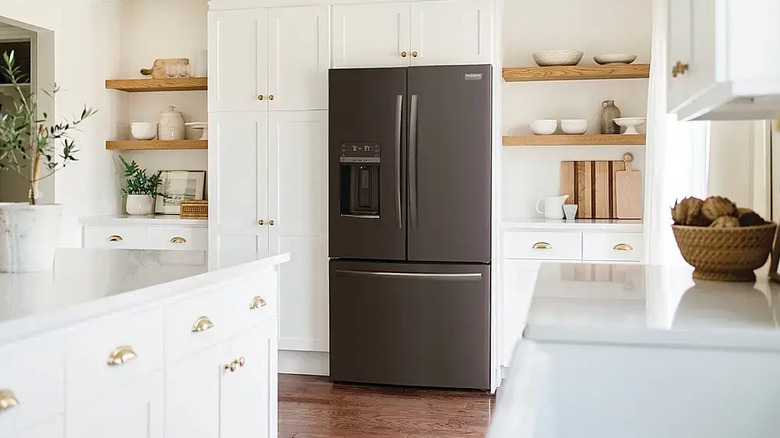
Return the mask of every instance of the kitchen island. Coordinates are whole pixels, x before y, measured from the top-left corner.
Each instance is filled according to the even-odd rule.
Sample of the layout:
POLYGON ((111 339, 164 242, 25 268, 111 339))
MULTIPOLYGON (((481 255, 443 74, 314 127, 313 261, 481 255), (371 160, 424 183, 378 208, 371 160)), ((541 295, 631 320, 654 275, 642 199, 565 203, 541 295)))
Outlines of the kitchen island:
POLYGON ((166 436, 276 436, 276 379, 279 287, 279 265, 289 260, 288 253, 223 269, 208 270, 208 253, 201 251, 160 251, 59 249, 53 271, 24 274, 0 274, 0 438, 87 438, 108 436, 156 438, 166 436))
POLYGON ((499 389, 497 410, 488 436, 492 438, 517 437, 567 438, 572 437, 776 437, 780 427, 777 409, 780 404, 780 285, 766 281, 766 273, 759 273, 760 280, 754 284, 692 281, 692 268, 631 265, 594 265, 544 264, 540 271, 523 337, 515 348, 508 379, 499 389))

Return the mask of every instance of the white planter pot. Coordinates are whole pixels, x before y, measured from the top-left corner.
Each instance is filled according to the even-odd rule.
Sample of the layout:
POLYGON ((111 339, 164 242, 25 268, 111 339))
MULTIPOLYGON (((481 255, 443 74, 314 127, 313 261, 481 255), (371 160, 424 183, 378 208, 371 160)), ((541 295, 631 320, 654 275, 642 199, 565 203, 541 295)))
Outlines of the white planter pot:
POLYGON ((61 205, 38 205, 32 206, 25 203, 0 203, 0 272, 32 272, 48 270, 53 268, 55 250, 59 233, 62 210, 61 205))
POLYGON ((127 195, 126 206, 126 210, 128 214, 133 215, 147 215, 152 213, 153 205, 153 198, 149 195, 127 195))

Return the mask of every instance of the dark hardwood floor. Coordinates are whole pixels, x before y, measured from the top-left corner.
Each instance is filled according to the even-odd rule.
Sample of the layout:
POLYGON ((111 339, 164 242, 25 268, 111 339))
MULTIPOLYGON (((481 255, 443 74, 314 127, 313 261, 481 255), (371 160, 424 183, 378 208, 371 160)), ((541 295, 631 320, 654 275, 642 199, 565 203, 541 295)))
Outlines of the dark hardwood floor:
POLYGON ((481 392, 438 390, 392 387, 333 384, 325 378, 304 376, 279 375, 279 438, 427 438, 484 437, 496 399, 490 394, 481 392))

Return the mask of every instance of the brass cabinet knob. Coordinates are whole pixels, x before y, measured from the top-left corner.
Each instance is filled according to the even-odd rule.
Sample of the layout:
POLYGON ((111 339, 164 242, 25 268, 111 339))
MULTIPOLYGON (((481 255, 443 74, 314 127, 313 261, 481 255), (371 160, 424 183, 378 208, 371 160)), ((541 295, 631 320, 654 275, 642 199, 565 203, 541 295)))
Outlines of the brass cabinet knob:
POLYGON ((689 64, 688 63, 684 63, 680 61, 677 61, 675 65, 673 66, 672 71, 672 75, 675 79, 678 75, 681 75, 685 73, 689 68, 689 64))
POLYGON ((275 99, 275 96, 271 94, 271 95, 268 96, 268 99, 272 101, 275 99))
POLYGON ((262 95, 258 95, 257 99, 260 101, 264 100, 264 96, 261 94, 262 95))
POLYGON ((633 251, 633 247, 631 245, 623 243, 619 243, 613 247, 613 250, 618 251, 633 251))
POLYGON ((413 51, 412 53, 412 57, 416 57, 415 58, 419 56, 419 53, 417 51, 413 51))
POLYGON ((275 224, 274 221, 275 220, 270 220, 269 223, 270 226, 273 226, 275 224))
POLYGON ((265 224, 265 221, 261 219, 261 220, 258 221, 258 224, 262 226, 265 224))
POLYGON ((170 242, 176 244, 182 244, 187 242, 187 241, 184 237, 176 236, 171 239, 170 242))
POLYGON ((246 362, 244 357, 240 357, 237 361, 237 362, 240 367, 244 367, 245 363, 246 362))
POLYGON ((0 413, 15 407, 18 406, 19 403, 14 394, 11 390, 7 389, 2 389, 0 392, 0 413))
POLYGON ((109 366, 117 366, 125 364, 130 361, 136 358, 137 356, 131 346, 123 345, 114 350, 110 355, 107 362, 109 366))
POLYGON ((109 242, 121 242, 123 241, 123 237, 119 235, 111 235, 108 239, 109 242))
POLYGON ((210 329, 214 327, 214 325, 207 316, 201 316, 194 322, 191 331, 195 333, 205 331, 210 329))
POLYGON ((552 249, 552 245, 546 242, 538 242, 533 245, 533 249, 546 250, 552 249))
POLYGON ((407 53, 406 51, 402 51, 401 53, 401 57, 405 58, 407 57, 407 53))
POLYGON ((235 371, 237 367, 237 361, 233 360, 230 364, 226 364, 224 367, 225 370, 229 370, 231 372, 235 372, 235 371))
POLYGON ((253 299, 250 306, 250 310, 255 310, 267 306, 267 302, 261 297, 257 296, 253 298, 253 299))

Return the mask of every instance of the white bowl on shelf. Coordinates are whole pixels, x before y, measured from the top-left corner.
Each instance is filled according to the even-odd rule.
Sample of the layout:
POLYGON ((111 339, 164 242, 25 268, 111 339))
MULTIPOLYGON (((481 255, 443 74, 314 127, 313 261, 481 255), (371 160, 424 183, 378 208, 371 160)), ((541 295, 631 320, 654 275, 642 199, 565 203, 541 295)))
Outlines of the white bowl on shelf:
POLYGON ((621 118, 615 118, 614 121, 618 126, 627 128, 623 134, 625 135, 638 134, 637 127, 644 125, 646 122, 646 117, 625 117, 621 118))
POLYGON ((542 66, 573 66, 578 64, 581 60, 584 54, 582 51, 570 49, 558 49, 554 50, 546 50, 532 53, 532 56, 537 65, 542 66))
POLYGON ((587 130, 590 122, 586 119, 561 119, 561 127, 562 131, 566 134, 573 135, 580 135, 584 134, 587 130))
POLYGON ((637 56, 633 54, 615 53, 610 54, 605 54, 594 56, 594 61, 598 64, 602 65, 615 64, 630 64, 636 60, 637 56))
POLYGON ((554 133, 557 129, 558 121, 554 119, 539 119, 541 120, 536 120, 530 123, 530 129, 533 134, 538 135, 550 135, 554 133))
POLYGON ((154 139, 157 135, 157 124, 153 123, 145 122, 135 122, 131 124, 131 134, 134 139, 139 140, 150 140, 154 139))
POLYGON ((190 127, 197 130, 202 130, 203 132, 201 137, 200 140, 208 140, 208 122, 189 122, 184 124, 186 125, 184 126, 190 127))

